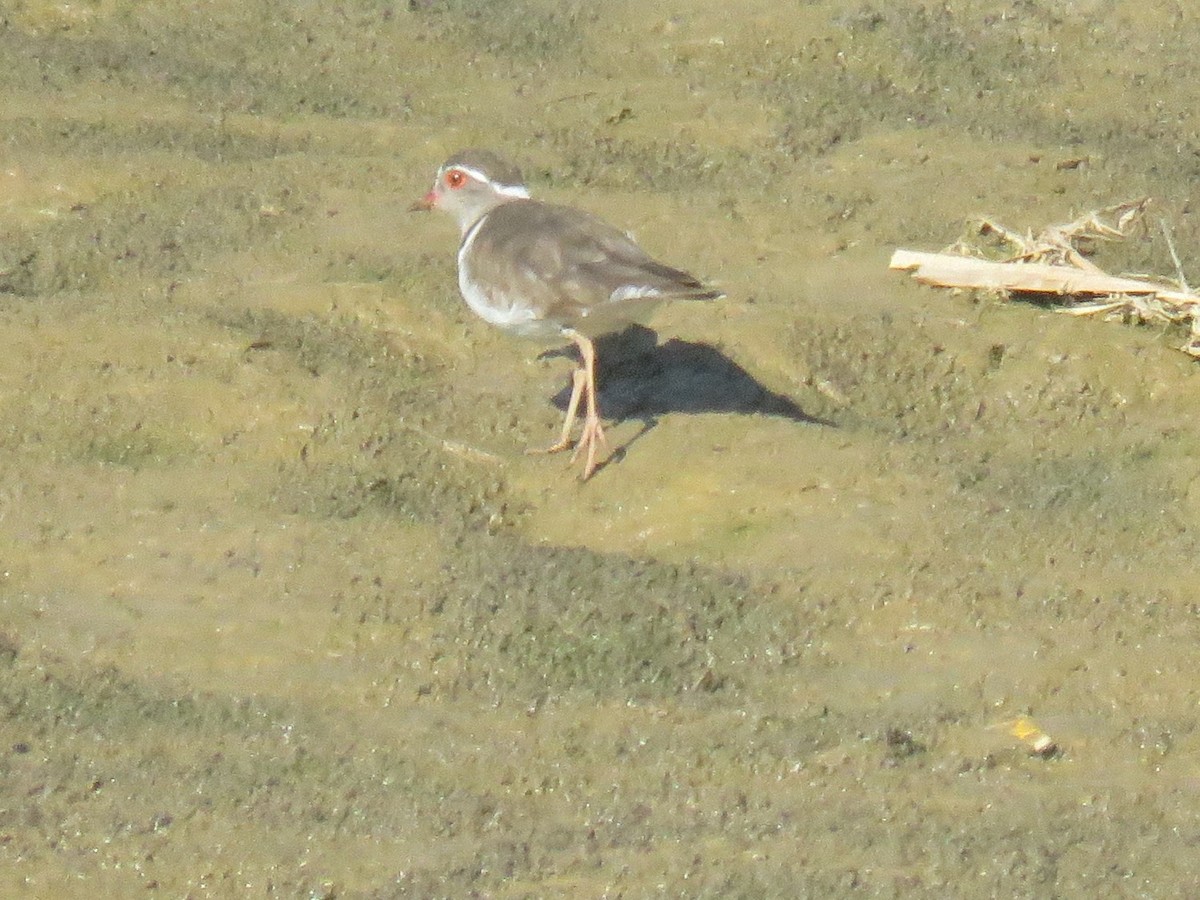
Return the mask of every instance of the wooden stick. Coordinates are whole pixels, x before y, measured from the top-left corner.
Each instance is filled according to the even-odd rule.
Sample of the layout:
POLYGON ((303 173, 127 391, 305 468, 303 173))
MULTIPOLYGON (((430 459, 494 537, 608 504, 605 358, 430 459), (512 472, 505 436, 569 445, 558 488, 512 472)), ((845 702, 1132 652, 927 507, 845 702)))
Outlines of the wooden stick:
POLYGON ((1200 296, 1147 280, 1113 276, 1100 272, 1044 263, 998 262, 948 254, 913 251, 900 249, 894 252, 890 262, 890 269, 913 272, 915 278, 922 283, 942 287, 993 290, 1043 294, 1105 296, 1116 294, 1150 295, 1175 303, 1200 304, 1200 296))

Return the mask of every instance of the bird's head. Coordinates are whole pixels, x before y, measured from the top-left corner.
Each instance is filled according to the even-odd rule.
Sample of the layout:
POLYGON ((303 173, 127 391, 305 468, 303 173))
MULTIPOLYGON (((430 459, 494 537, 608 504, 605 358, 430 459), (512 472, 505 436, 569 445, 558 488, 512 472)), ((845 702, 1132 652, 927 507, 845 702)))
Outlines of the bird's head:
POLYGON ((518 199, 529 199, 529 193, 516 166, 490 151, 466 150, 455 154, 439 168, 433 187, 425 196, 411 207, 413 211, 438 209, 454 216, 464 234, 486 213, 500 204, 518 199))

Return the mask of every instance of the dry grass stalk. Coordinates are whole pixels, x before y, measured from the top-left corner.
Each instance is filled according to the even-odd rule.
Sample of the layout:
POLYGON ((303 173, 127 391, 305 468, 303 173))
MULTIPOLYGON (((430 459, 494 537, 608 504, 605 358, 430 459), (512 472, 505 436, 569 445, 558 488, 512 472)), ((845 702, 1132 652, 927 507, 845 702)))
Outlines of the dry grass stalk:
POLYGON ((896 250, 889 265, 893 270, 911 271, 919 282, 942 287, 999 291, 1005 293, 1060 297, 1061 311, 1075 315, 1101 314, 1144 322, 1157 321, 1186 324, 1190 329, 1189 340, 1179 349, 1200 359, 1200 295, 1189 289, 1168 231, 1163 227, 1177 271, 1177 285, 1160 278, 1112 276, 1086 258, 1083 252, 1099 241, 1125 239, 1143 219, 1150 200, 1143 199, 1096 210, 1065 224, 1051 226, 1036 235, 1020 234, 988 218, 977 221, 978 234, 996 237, 1013 248, 1013 253, 1001 262, 982 259, 979 250, 961 241, 943 254, 896 250))

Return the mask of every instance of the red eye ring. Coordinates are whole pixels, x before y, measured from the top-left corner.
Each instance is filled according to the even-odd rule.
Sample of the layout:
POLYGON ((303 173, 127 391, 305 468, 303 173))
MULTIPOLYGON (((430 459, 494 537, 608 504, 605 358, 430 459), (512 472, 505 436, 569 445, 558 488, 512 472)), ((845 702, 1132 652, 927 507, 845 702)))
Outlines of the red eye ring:
POLYGON ((451 169, 446 175, 444 180, 447 186, 452 189, 458 189, 464 186, 468 182, 468 177, 465 172, 460 169, 451 169))

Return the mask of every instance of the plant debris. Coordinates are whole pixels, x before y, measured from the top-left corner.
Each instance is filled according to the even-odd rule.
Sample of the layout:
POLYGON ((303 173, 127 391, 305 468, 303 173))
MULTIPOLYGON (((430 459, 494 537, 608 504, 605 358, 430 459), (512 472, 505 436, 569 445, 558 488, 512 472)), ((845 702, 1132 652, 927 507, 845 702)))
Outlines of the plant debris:
POLYGON ((1188 340, 1178 349, 1200 359, 1200 296, 1189 288, 1165 222, 1162 227, 1177 270, 1177 281, 1154 277, 1110 275, 1084 256, 1085 249, 1099 241, 1125 239, 1143 219, 1150 202, 1147 197, 1093 211, 1070 222, 1047 227, 1037 235, 1016 232, 987 217, 977 221, 977 234, 997 237, 1014 249, 1008 258, 998 261, 981 258, 981 251, 962 241, 940 254, 899 249, 892 254, 890 269, 911 272, 919 282, 940 287, 997 291, 1009 296, 1020 294, 1053 298, 1063 312, 1075 315, 1101 315, 1144 323, 1156 321, 1187 325, 1189 332, 1188 340))

